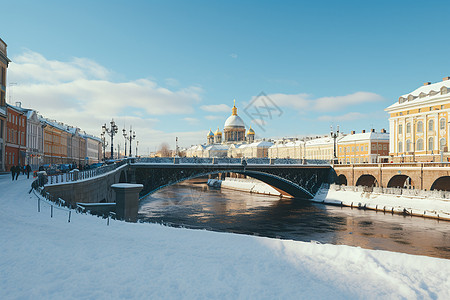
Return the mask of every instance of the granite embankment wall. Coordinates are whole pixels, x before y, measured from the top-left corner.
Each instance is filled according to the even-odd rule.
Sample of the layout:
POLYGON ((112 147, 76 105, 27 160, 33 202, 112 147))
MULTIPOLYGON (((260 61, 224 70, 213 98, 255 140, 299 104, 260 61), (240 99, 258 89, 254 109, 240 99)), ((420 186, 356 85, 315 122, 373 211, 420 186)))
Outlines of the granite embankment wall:
POLYGON ((312 201, 329 204, 381 211, 388 213, 393 213, 433 218, 450 221, 450 193, 442 191, 428 191, 405 189, 383 188, 371 188, 360 186, 323 185, 312 201))
POLYGON ((128 165, 123 165, 123 166, 104 174, 98 176, 76 181, 45 185, 45 190, 55 197, 58 197, 73 205, 77 203, 97 203, 101 202, 108 203, 115 203, 115 194, 111 187, 112 184, 119 183, 121 175, 122 173, 122 178, 127 178, 128 165))

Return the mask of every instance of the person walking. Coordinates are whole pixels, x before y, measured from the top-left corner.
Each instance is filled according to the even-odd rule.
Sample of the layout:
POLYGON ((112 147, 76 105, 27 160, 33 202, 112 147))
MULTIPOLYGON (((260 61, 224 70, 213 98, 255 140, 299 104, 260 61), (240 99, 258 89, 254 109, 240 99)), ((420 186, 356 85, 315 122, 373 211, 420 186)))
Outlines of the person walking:
POLYGON ((12 176, 12 181, 14 181, 15 177, 15 175, 16 169, 14 165, 13 166, 12 165, 10 169, 12 176))
POLYGON ((29 176, 31 171, 31 167, 28 163, 26 166, 27 179, 29 179, 29 176))
POLYGON ((17 165, 15 168, 16 177, 15 180, 18 180, 18 176, 20 175, 21 169, 20 165, 17 165))

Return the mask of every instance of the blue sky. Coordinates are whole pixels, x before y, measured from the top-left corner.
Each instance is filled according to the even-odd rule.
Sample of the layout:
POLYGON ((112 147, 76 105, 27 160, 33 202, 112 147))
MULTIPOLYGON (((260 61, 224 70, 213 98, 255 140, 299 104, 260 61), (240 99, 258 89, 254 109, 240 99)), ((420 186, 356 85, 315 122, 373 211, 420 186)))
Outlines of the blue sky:
POLYGON ((120 127, 134 125, 143 152, 152 151, 162 142, 173 144, 177 135, 182 146, 203 142, 209 129, 221 129, 235 98, 241 116, 247 124, 252 125, 259 137, 274 138, 279 137, 328 134, 330 125, 339 125, 343 131, 388 128, 388 116, 383 110, 401 96, 428 81, 435 82, 450 74, 450 61, 446 60, 450 43, 447 37, 447 13, 450 3, 443 1, 283 1, 38 1, 15 1, 0 3, 5 10, 0 19, 0 36, 8 45, 8 55, 13 62, 8 70, 8 81, 12 84, 11 101, 22 101, 24 106, 34 108, 46 116, 80 127, 90 133, 99 135, 102 124, 114 117, 120 127), (262 123, 247 116, 242 110, 263 91, 282 112, 262 123))

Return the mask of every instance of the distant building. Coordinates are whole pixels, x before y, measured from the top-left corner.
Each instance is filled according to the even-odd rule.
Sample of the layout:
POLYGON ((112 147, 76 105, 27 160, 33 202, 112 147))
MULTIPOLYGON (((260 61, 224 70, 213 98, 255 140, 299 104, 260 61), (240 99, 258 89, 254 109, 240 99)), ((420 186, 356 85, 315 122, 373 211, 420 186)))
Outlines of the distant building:
POLYGON ((450 154, 448 151, 448 142, 450 138, 450 128, 448 115, 450 110, 450 77, 444 77, 442 82, 433 83, 427 82, 422 86, 407 94, 400 96, 397 102, 385 109, 390 115, 389 121, 390 127, 390 152, 389 154, 394 162, 417 162, 449 160, 450 154))
POLYGON ((389 135, 383 128, 379 134, 372 129, 370 132, 366 132, 363 129, 362 133, 355 133, 354 131, 339 140, 338 145, 338 162, 341 164, 352 164, 369 163, 388 162, 389 146, 389 135))
POLYGON ((5 166, 6 170, 10 170, 11 166, 16 165, 23 166, 26 162, 26 155, 27 151, 26 144, 27 115, 21 107, 8 104, 6 106, 7 117, 6 128, 7 128, 5 150, 5 166))
POLYGON ((6 97, 7 69, 10 61, 7 56, 7 46, 5 42, 0 38, 0 171, 9 171, 5 164, 5 155, 6 135, 7 133, 6 128, 7 120, 6 97))

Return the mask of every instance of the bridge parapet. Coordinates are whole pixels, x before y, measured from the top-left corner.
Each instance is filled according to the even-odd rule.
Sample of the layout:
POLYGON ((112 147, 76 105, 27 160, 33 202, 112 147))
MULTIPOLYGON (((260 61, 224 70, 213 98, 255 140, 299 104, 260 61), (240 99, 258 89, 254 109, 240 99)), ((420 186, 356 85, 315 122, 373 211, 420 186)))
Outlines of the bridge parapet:
POLYGON ((135 159, 135 163, 139 163, 172 164, 176 163, 177 164, 241 164, 244 159, 247 164, 253 164, 257 165, 266 164, 289 165, 305 165, 303 164, 311 165, 309 164, 318 165, 329 165, 329 161, 323 160, 313 160, 293 159, 277 158, 273 159, 265 158, 230 158, 228 157, 216 158, 180 157, 172 158, 174 157, 153 157, 149 158, 139 158, 135 159))

